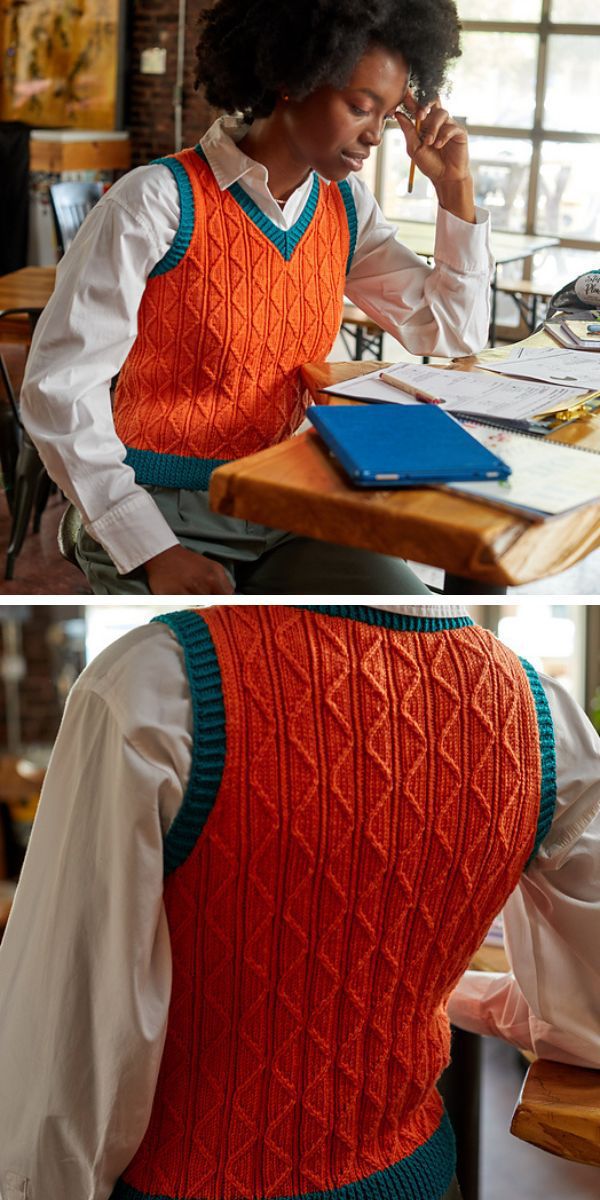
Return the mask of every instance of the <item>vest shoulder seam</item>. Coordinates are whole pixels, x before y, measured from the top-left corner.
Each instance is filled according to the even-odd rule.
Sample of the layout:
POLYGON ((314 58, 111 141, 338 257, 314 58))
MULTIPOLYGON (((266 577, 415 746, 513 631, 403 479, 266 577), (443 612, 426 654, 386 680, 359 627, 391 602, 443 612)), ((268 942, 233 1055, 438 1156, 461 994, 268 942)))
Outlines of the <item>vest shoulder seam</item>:
POLYGON ((180 205, 180 220, 178 229, 172 244, 163 257, 154 267, 150 273, 149 279, 164 275, 175 268, 184 257, 190 245, 195 225, 195 205, 192 185, 186 169, 180 161, 173 157, 163 157, 153 160, 153 165, 162 165, 168 168, 173 175, 178 188, 180 205))
POLYGON ((225 713, 220 667, 214 643, 207 623, 202 616, 192 610, 157 616, 154 621, 166 624, 174 633, 183 649, 192 705, 192 757, 189 780, 181 806, 164 839, 164 871, 165 877, 186 861, 193 849, 213 808, 223 778, 226 744, 225 713))

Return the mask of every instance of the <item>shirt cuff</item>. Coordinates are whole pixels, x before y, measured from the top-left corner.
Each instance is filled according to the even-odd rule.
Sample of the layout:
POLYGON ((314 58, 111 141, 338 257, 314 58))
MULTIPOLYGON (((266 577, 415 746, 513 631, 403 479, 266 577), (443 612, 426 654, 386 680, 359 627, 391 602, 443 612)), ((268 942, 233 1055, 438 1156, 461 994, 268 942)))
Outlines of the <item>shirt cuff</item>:
POLYGON ((475 208, 476 220, 474 224, 463 220, 439 206, 437 218, 434 256, 436 263, 443 263, 459 274, 482 274, 491 276, 495 264, 490 249, 490 216, 488 211, 479 207, 475 208))
POLYGON ((88 534, 101 544, 114 563, 119 574, 126 574, 156 555, 178 544, 178 540, 149 494, 140 489, 139 492, 123 501, 101 517, 85 526, 88 534))

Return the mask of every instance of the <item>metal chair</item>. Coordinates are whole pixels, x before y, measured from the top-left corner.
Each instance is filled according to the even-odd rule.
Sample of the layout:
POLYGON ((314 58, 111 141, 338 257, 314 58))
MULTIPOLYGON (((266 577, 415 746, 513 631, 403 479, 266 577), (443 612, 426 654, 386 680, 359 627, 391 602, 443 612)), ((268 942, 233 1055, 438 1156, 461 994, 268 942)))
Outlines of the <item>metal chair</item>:
POLYGON ((104 193, 104 184, 97 182, 88 182, 68 181, 51 185, 49 192, 57 240, 61 254, 66 252, 87 215, 104 193))
MULTIPOLYGON (((6 560, 5 579, 12 580, 16 558, 22 547, 32 511, 34 512, 33 532, 39 532, 41 518, 53 485, 42 463, 36 448, 23 426, 20 416, 17 399, 4 360, 0 353, 0 376, 9 404, 4 409, 0 426, 0 455, 7 503, 12 517, 11 531, 6 560)), ((7 317, 23 317, 27 319, 31 337, 42 309, 13 309, 0 312, 0 319, 7 317)))

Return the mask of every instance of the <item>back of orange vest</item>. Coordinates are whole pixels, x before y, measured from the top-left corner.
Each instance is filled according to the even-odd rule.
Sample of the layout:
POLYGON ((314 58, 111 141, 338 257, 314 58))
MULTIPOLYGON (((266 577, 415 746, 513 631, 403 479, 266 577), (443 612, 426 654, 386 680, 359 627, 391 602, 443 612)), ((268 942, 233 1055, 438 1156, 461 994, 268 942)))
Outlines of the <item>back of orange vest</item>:
POLYGON ((355 1192, 432 1200, 444 1195, 455 1168, 452 1133, 435 1085, 449 1058, 448 997, 516 883, 552 814, 552 743, 546 700, 535 673, 497 640, 466 618, 436 619, 403 617, 367 607, 222 607, 165 618, 183 644, 194 705, 194 749, 189 793, 165 840, 165 901, 173 949, 174 975, 167 1038, 150 1124, 141 1147, 113 1194, 121 1200, 157 1197, 226 1200, 355 1192))

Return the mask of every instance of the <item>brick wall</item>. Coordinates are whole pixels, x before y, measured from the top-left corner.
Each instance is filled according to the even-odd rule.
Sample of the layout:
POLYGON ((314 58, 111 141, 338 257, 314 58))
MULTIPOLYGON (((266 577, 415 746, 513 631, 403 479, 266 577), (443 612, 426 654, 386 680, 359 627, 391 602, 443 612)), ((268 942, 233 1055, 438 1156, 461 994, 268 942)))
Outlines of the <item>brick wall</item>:
MULTIPOLYGON (((74 620, 83 615, 83 610, 76 606, 30 606, 21 624, 22 652, 27 671, 19 684, 19 696, 21 720, 21 740, 23 745, 34 744, 53 744, 62 714, 62 702, 53 677, 61 671, 61 659, 64 653, 61 636, 61 622, 74 620)), ((6 720, 4 683, 0 679, 0 753, 6 749, 6 720)), ((3 606, 1 624, 12 616, 8 606, 3 606)), ((4 656, 5 644, 0 627, 0 657, 4 656)), ((81 669, 83 665, 83 655, 75 667, 81 669)))
MULTIPOLYGON (((125 124, 131 133, 132 165, 138 165, 154 158, 174 151, 174 91, 176 76, 178 0, 135 0, 131 10, 128 35, 129 59, 125 83, 125 124), (140 73, 140 57, 143 50, 157 46, 165 47, 167 68, 165 75, 149 75, 140 73)), ((193 145, 205 131, 216 115, 193 88, 195 62, 194 49, 197 39, 197 18, 205 4, 203 0, 187 0, 185 72, 183 103, 183 145, 193 145)))

